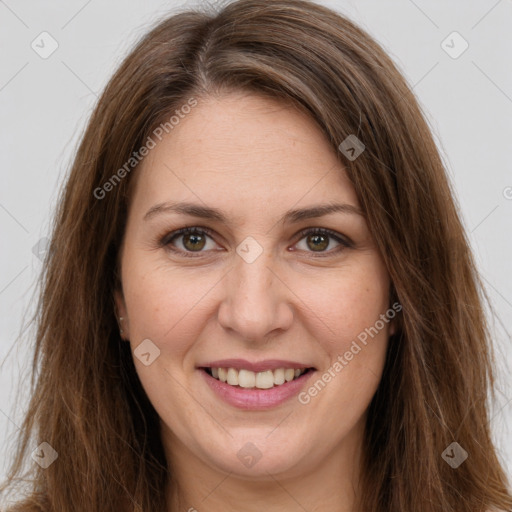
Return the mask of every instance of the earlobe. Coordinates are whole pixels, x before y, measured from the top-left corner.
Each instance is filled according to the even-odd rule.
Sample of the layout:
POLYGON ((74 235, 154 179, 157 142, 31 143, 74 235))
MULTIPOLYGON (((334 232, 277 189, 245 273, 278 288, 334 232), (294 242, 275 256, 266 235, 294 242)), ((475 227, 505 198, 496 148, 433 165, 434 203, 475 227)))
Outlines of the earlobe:
POLYGON ((116 318, 119 328, 120 334, 122 339, 127 340, 129 339, 129 325, 126 307, 123 295, 121 289, 115 289, 114 294, 115 310, 116 318))
POLYGON ((403 320, 399 314, 398 312, 390 321, 389 326, 389 336, 392 336, 396 334, 400 333, 403 328, 403 320))

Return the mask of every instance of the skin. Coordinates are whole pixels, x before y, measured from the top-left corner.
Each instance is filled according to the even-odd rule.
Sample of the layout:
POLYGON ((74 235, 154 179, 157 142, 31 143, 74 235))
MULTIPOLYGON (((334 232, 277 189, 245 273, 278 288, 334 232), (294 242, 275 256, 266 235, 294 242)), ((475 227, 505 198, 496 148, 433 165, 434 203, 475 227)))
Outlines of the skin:
POLYGON ((234 93, 200 99, 199 104, 152 149, 139 168, 121 252, 122 288, 115 296, 125 336, 134 351, 143 340, 149 339, 161 352, 148 367, 134 356, 135 366, 143 387, 161 419, 163 445, 176 482, 168 487, 169 510, 223 510, 268 511, 299 510, 350 511, 357 496, 363 429, 367 409, 381 379, 392 322, 386 324, 352 360, 306 405, 295 398, 265 411, 246 411, 223 402, 206 384, 197 364, 227 358, 241 358, 253 361, 276 359, 300 361, 316 368, 305 389, 315 382, 368 326, 372 326, 389 307, 389 276, 362 214, 340 212, 287 224, 279 220, 288 210, 335 202, 359 207, 358 199, 337 157, 315 122, 303 113, 283 103, 250 94, 234 93), (159 212, 144 220, 145 213, 158 203, 186 201, 221 209, 229 223, 172 212, 159 212), (204 235, 196 251, 182 234, 164 246, 158 241, 172 231, 189 226, 211 228, 213 235, 204 235), (321 238, 326 243, 320 251, 307 235, 298 235, 304 228, 327 228, 352 241, 347 248, 331 237, 321 238), (264 252, 250 264, 235 251, 247 236, 254 237, 264 252), (262 457, 251 467, 244 466, 236 454, 248 441, 257 447, 262 457))

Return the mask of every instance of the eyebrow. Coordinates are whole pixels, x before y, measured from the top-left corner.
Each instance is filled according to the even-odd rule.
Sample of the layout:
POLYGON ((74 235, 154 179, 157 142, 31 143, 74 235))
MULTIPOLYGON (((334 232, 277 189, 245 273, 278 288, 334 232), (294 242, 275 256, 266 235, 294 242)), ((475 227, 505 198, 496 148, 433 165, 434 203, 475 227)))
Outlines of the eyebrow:
MULTIPOLYGON (((205 219, 216 220, 229 226, 229 222, 225 215, 218 209, 188 202, 170 203, 167 202, 158 204, 150 208, 144 216, 144 222, 160 214, 167 213, 175 213, 189 215, 205 219)), ((325 216, 334 213, 354 214, 364 217, 364 214, 361 209, 351 204, 335 203, 316 205, 305 208, 291 210, 284 214, 280 220, 281 223, 295 223, 303 220, 325 216)))

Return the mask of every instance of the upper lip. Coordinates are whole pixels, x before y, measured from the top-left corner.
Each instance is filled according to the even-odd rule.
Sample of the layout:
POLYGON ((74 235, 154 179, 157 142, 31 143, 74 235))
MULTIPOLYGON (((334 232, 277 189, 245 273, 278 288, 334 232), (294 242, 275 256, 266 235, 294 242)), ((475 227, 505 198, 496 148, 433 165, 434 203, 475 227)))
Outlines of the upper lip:
POLYGON ((313 368, 312 365, 304 364, 299 362, 275 359, 269 360, 264 360, 256 362, 252 362, 242 359, 225 359, 221 360, 218 360, 198 365, 198 368, 227 368, 244 369, 256 372, 260 372, 268 370, 272 370, 281 368, 301 369, 313 368))

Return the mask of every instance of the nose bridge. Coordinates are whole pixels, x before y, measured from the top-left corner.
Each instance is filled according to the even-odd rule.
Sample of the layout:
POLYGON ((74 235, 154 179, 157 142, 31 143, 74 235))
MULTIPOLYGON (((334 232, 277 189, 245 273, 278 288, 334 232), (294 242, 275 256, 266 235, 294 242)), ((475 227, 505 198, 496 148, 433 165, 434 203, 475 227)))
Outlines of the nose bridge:
POLYGON ((226 328, 235 331, 242 337, 255 341, 263 339, 267 334, 276 329, 287 329, 292 317, 291 311, 286 303, 286 294, 281 283, 274 274, 275 270, 270 253, 263 252, 253 261, 237 255, 232 269, 226 277, 224 298, 219 311, 219 322, 226 328))

